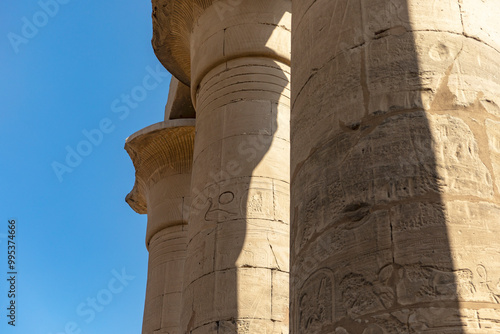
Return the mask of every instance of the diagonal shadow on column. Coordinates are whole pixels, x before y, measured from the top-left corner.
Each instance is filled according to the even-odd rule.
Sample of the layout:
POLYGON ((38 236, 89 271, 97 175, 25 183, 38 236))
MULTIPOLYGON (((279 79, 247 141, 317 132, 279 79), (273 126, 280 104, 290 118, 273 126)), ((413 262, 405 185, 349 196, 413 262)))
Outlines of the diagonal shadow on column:
MULTIPOLYGON (((494 260, 500 246, 491 233, 499 230, 499 189, 495 182, 495 160, 489 149, 495 130, 488 130, 488 122, 498 122, 492 107, 500 98, 493 88, 500 80, 481 67, 499 68, 498 51, 480 36, 466 37, 464 7, 459 1, 426 2, 407 0, 298 0, 293 2, 291 161, 291 333, 381 334, 386 333, 448 333, 485 332, 498 328, 500 287, 497 283, 500 275, 494 260), (477 52, 484 65, 477 64, 477 52), (472 87, 465 81, 473 81, 478 86, 472 87)), ((487 10, 487 5, 477 5, 476 10, 487 10)), ((486 23, 468 22, 473 25, 487 27, 486 23)))

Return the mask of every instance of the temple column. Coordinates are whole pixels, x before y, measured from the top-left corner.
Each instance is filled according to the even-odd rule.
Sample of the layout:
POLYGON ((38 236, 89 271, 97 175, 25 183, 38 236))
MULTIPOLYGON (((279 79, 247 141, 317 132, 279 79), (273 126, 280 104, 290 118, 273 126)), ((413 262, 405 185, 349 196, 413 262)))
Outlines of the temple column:
POLYGON ((288 333, 289 209, 289 141, 290 28, 291 24, 290 1, 241 0, 237 1, 184 1, 154 1, 155 35, 153 45, 159 58, 171 73, 190 86, 196 113, 196 134, 191 188, 193 201, 191 208, 181 326, 184 333, 288 333))
POLYGON ((294 0, 293 5, 291 151, 291 301, 292 333, 382 334, 389 333, 489 333, 500 330, 500 84, 500 7, 496 1, 340 0, 294 0))
POLYGON ((128 137, 125 147, 133 161, 136 171, 136 181, 133 189, 126 199, 129 204, 136 212, 148 215, 146 238, 146 246, 149 252, 148 274, 142 334, 163 333, 177 334, 182 333, 179 326, 183 284, 184 264, 186 258, 188 211, 190 203, 190 188, 194 138, 194 118, 185 120, 170 120, 152 125, 128 137))

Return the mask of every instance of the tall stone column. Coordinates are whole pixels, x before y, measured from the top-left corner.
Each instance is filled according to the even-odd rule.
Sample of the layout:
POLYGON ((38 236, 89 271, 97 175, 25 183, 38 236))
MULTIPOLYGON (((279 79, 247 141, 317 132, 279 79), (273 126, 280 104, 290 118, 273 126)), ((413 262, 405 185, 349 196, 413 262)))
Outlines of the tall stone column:
POLYGON ((186 259, 188 211, 190 203, 190 188, 194 139, 194 118, 184 120, 168 120, 143 129, 128 138, 125 147, 133 161, 136 171, 136 181, 133 189, 126 199, 129 204, 137 213, 148 214, 146 245, 149 251, 148 273, 142 334, 165 333, 180 333, 180 315, 185 257, 186 259))
POLYGON ((490 333, 500 331, 500 79, 500 7, 496 1, 338 0, 295 0, 293 4, 291 153, 291 298, 292 333, 380 334, 385 333, 490 333))
POLYGON ((290 1, 239 0, 235 1, 162 1, 153 1, 155 31, 152 43, 159 58, 171 73, 190 86, 196 113, 196 133, 192 183, 191 181, 193 203, 191 208, 181 326, 183 333, 288 333, 289 193, 289 92, 290 30, 291 24, 290 1))

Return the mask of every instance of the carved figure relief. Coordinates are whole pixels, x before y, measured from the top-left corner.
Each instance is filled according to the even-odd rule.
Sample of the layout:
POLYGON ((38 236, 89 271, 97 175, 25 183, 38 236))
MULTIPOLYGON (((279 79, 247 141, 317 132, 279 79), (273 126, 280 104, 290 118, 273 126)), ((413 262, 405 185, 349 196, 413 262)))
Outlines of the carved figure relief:
POLYGON ((304 216, 304 220, 301 226, 303 226, 297 236, 297 244, 300 248, 313 236, 316 231, 315 224, 316 220, 312 219, 318 206, 317 201, 318 203, 318 197, 313 198, 306 206, 304 216))
POLYGON ((257 192, 256 194, 253 194, 249 201, 248 206, 248 210, 250 210, 254 212, 262 212, 263 201, 263 197, 261 192, 257 192))
POLYGON ((478 265, 476 269, 480 281, 479 283, 480 287, 486 289, 489 294, 492 301, 498 304, 500 304, 500 279, 496 282, 490 280, 488 276, 488 273, 486 267, 482 265, 478 265))
POLYGON ((298 299, 298 305, 299 333, 315 332, 322 327, 332 323, 334 314, 333 293, 333 275, 329 269, 321 269, 309 277, 304 283, 299 292, 298 299))

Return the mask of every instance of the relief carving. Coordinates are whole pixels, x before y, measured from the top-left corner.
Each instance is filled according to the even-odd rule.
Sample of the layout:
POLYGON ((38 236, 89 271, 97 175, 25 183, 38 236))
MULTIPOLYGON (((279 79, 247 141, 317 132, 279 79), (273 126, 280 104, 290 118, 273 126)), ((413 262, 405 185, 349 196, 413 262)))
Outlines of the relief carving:
POLYGON ((263 198, 262 191, 261 193, 260 191, 255 194, 252 195, 249 201, 248 205, 248 209, 249 211, 258 212, 262 212, 263 204, 263 198))
POLYGON ((340 287, 342 294, 342 303, 348 314, 351 318, 356 318, 363 315, 383 310, 391 306, 394 299, 394 291, 390 288, 376 282, 370 282, 361 274, 350 273, 344 277, 340 283, 340 287))
POLYGON ((429 266, 413 265, 402 266, 395 264, 391 264, 381 269, 377 276, 369 280, 365 275, 354 273, 347 274, 341 281, 339 286, 341 290, 343 304, 349 316, 353 318, 389 309, 397 303, 401 305, 409 305, 421 302, 428 302, 457 299, 457 292, 471 295, 476 291, 472 280, 472 272, 467 270, 448 271, 429 266))
POLYGON ((205 221, 222 221, 227 220, 234 217, 238 215, 238 213, 228 209, 226 210, 223 208, 227 205, 233 202, 235 197, 234 193, 230 191, 226 191, 219 195, 217 200, 217 204, 214 204, 214 199, 211 197, 208 198, 207 201, 209 205, 208 209, 205 214, 205 221))
POLYGON ((347 316, 352 320, 363 318, 367 319, 367 323, 359 323, 358 326, 364 327, 363 331, 358 328, 355 330, 350 327, 336 327, 336 333, 343 334, 353 332, 367 334, 401 333, 405 332, 418 333, 430 327, 453 322, 456 317, 456 310, 449 304, 458 300, 473 301, 483 301, 487 300, 498 304, 500 300, 500 280, 491 279, 488 269, 482 265, 476 266, 475 270, 465 269, 452 270, 418 264, 401 266, 397 264, 389 264, 381 269, 377 275, 372 275, 352 272, 345 275, 338 285, 342 304, 347 316), (419 313, 412 309, 410 305, 417 305, 421 303, 432 303, 432 310, 428 310, 435 316, 431 318, 424 313, 419 313))
POLYGON ((314 218, 315 212, 318 207, 318 197, 316 197, 307 203, 305 210, 303 221, 303 226, 298 234, 299 241, 298 244, 300 248, 313 236, 316 231, 315 225, 318 224, 314 218))
POLYGON ((304 283, 299 291, 298 298, 298 324, 300 333, 313 332, 320 330, 324 326, 331 324, 334 316, 333 291, 333 275, 331 271, 327 269, 322 269, 312 274, 304 283))
POLYGON ((492 301, 500 305, 500 278, 497 282, 491 281, 488 277, 488 273, 486 267, 482 265, 478 265, 476 269, 478 275, 479 281, 479 287, 487 291, 491 300, 492 301))
POLYGON ((237 320, 233 319, 229 321, 217 321, 216 324, 215 329, 217 333, 224 334, 236 333, 241 334, 245 334, 250 333, 250 322, 245 320, 237 320))

